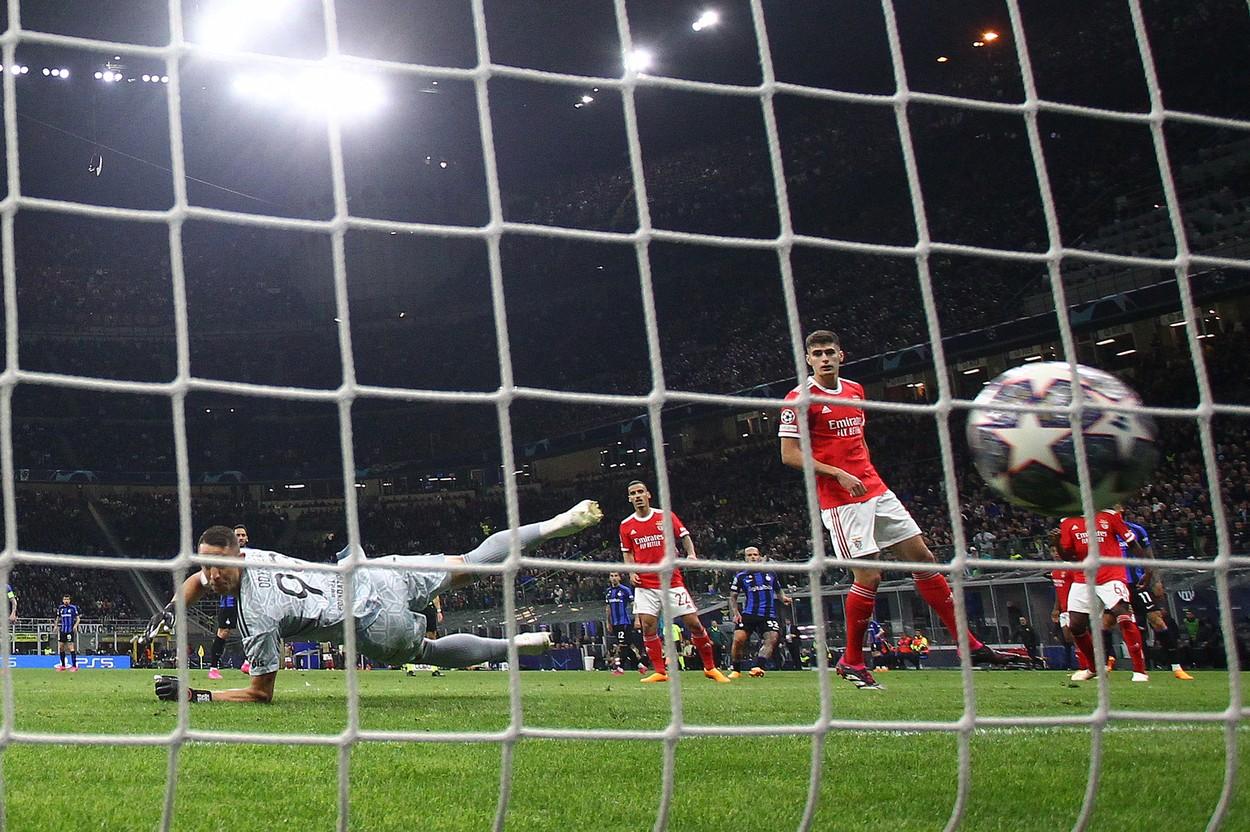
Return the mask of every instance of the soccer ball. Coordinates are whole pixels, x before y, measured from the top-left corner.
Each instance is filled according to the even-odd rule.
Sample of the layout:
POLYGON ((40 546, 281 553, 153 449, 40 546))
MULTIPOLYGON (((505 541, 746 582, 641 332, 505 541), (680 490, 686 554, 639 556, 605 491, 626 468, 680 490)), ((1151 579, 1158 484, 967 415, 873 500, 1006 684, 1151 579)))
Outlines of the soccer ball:
MULTIPOLYGON (((975 466, 988 485, 1013 504, 1047 515, 1065 516, 1082 514, 1072 427, 1065 413, 1033 413, 993 409, 995 403, 1067 406, 1072 402, 1072 373, 1069 364, 1061 362, 1039 362, 1011 369, 988 383, 974 401, 989 408, 972 410, 966 427, 975 466)), ((1107 372, 1078 365, 1078 375, 1083 395, 1082 429, 1095 509, 1108 509, 1143 487, 1158 461, 1156 424, 1148 415, 1100 410, 1098 404, 1141 405, 1141 398, 1123 382, 1107 372)))

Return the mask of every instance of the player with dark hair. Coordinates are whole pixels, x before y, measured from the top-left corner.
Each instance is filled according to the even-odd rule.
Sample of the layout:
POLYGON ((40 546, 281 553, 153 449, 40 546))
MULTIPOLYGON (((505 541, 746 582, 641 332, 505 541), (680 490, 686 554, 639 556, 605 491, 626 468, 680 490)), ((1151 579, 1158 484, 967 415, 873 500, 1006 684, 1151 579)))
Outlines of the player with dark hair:
POLYGON ((56 612, 56 623, 58 634, 58 641, 59 663, 55 670, 77 672, 77 635, 80 622, 80 615, 79 608, 72 602, 72 598, 69 594, 65 594, 56 612), (66 652, 68 648, 71 656, 70 664, 66 667, 66 652))
MULTIPOLYGON (((760 647, 749 671, 751 677, 765 676, 764 663, 773 659, 780 637, 781 627, 777 609, 777 601, 788 605, 791 601, 782 588, 777 573, 748 569, 735 574, 732 580, 728 600, 729 609, 736 627, 731 648, 732 668, 729 678, 735 679, 740 677, 745 666, 743 655, 751 635, 759 635, 760 647), (739 609, 738 600, 739 594, 746 594, 745 604, 739 609)), ((748 546, 742 552, 748 563, 761 563, 764 559, 758 547, 748 546)))
MULTIPOLYGON (((1121 565, 1100 565, 1096 573, 1095 600, 1101 608, 1099 620, 1103 611, 1114 616, 1129 652, 1134 670, 1131 681, 1148 682, 1141 635, 1133 616, 1125 567, 1121 565)), ((1087 664, 1070 676, 1073 681, 1085 681, 1094 677, 1094 656, 1090 626, 1091 610, 1085 573, 1078 568, 1071 572, 1073 584, 1068 597, 1070 627, 1078 650, 1083 653, 1087 664)), ((1145 552, 1133 531, 1128 528, 1118 513, 1104 510, 1096 514, 1096 543, 1100 557, 1122 558, 1126 550, 1138 557, 1144 556, 1145 552)), ((1084 516, 1064 518, 1060 523, 1058 546, 1062 560, 1073 561, 1083 560, 1089 552, 1089 537, 1084 516)))
MULTIPOLYGON (((450 667, 463 667, 507 660, 508 641, 460 633, 428 641, 424 617, 419 612, 440 592, 470 584, 478 573, 460 571, 457 567, 501 563, 508 557, 513 531, 498 531, 465 555, 388 556, 371 560, 351 572, 352 608, 346 609, 343 573, 307 569, 307 563, 275 552, 250 549, 242 551, 231 528, 215 525, 200 535, 198 554, 237 559, 239 566, 206 566, 184 582, 181 591, 186 606, 195 603, 207 586, 219 595, 232 594, 238 598, 238 625, 250 666, 250 687, 219 691, 181 688, 177 676, 156 676, 155 693, 162 700, 270 702, 283 655, 282 639, 341 642, 345 625, 354 626, 359 653, 381 664, 396 666, 411 662, 450 667)), ((573 535, 598 523, 603 517, 597 503, 587 500, 545 521, 516 529, 522 547, 532 547, 546 540, 573 535)), ((521 655, 538 655, 551 648, 550 632, 520 633, 514 641, 521 655)), ((169 629, 174 622, 173 602, 150 622, 146 637, 169 629)))
POLYGON ((634 602, 634 592, 630 587, 622 584, 622 575, 618 572, 611 572, 609 576, 610 585, 605 593, 605 612, 610 639, 609 644, 610 656, 613 663, 612 675, 622 675, 624 672, 622 668, 623 658, 632 666, 641 666, 638 653, 639 635, 632 610, 634 602))
MULTIPOLYGON (((651 506, 651 494, 645 483, 635 480, 627 484, 627 496, 635 510, 620 523, 620 544, 625 563, 657 564, 661 562, 668 549, 663 521, 664 511, 651 506)), ((660 575, 656 572, 630 573, 631 582, 635 588, 634 609, 643 631, 643 642, 654 672, 641 680, 645 683, 668 682, 668 677, 662 639, 658 633, 658 623, 662 608, 660 575)), ((703 663, 705 677, 718 682, 728 683, 729 679, 716 667, 713 643, 697 614, 697 610, 685 585, 681 570, 673 569, 668 596, 672 613, 687 629, 703 663)), ((693 541, 688 530, 676 514, 669 511, 673 530, 688 560, 697 560, 693 541)))
MULTIPOLYGON (((1162 580, 1147 567, 1129 564, 1126 569, 1132 596, 1132 607, 1138 627, 1143 631, 1148 627, 1153 631, 1175 678, 1184 681, 1193 681, 1193 676, 1187 673, 1179 661, 1179 646, 1176 632, 1169 626, 1165 610, 1159 605, 1165 597, 1162 580)), ((1143 525, 1125 519, 1125 524, 1135 535, 1147 558, 1153 558, 1152 543, 1148 532, 1143 525)), ((1123 516, 1123 506, 1116 506, 1117 511, 1123 516)), ((1121 542, 1122 553, 1128 548, 1121 542)))
MULTIPOLYGON (((837 674, 861 689, 881 689, 864 663, 864 637, 867 625, 873 614, 882 570, 876 564, 883 550, 892 548, 899 561, 914 563, 936 563, 919 527, 897 496, 889 490, 872 464, 865 438, 864 387, 839 375, 844 356, 838 336, 829 330, 816 330, 807 336, 805 357, 813 373, 803 385, 813 394, 839 400, 835 402, 812 402, 803 414, 792 403, 799 398, 802 386, 790 391, 780 413, 779 437, 782 463, 802 471, 805 462, 800 443, 799 418, 806 419, 809 429, 821 518, 830 535, 834 557, 847 561, 854 580, 846 599, 846 647, 836 666, 837 674)), ((955 610, 949 584, 940 572, 915 572, 913 576, 917 592, 936 613, 952 637, 957 637, 955 610)), ((967 633, 973 662, 1004 664, 1011 659, 988 647, 971 632, 967 633)))
MULTIPOLYGON (((236 626, 237 614, 237 599, 232 595, 223 595, 218 600, 216 622, 217 628, 210 652, 210 667, 208 679, 218 680, 223 678, 218 667, 226 644, 236 626)), ((234 526, 233 530, 241 550, 249 549, 249 535, 245 525, 239 524, 234 526)), ((242 667, 243 672, 247 672, 247 667, 242 667)))

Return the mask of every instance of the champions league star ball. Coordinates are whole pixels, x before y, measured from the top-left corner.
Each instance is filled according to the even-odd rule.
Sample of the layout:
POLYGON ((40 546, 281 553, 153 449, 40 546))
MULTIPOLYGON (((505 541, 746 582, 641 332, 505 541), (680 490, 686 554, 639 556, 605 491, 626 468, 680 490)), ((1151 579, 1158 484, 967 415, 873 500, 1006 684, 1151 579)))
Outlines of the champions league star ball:
MULTIPOLYGON (((988 383, 974 401, 989 408, 971 410, 966 430, 975 466, 987 484, 1013 504, 1047 515, 1068 516, 1082 513, 1072 426, 1065 412, 1052 414, 997 410, 994 404, 1070 405, 1073 395, 1072 369, 1064 362, 1040 362, 1011 369, 988 383)), ((1095 509, 1108 509, 1143 487, 1158 460, 1156 425, 1148 416, 1101 409, 1099 405, 1141 405, 1140 396, 1112 374, 1084 366, 1077 366, 1083 406, 1082 430, 1095 509)))

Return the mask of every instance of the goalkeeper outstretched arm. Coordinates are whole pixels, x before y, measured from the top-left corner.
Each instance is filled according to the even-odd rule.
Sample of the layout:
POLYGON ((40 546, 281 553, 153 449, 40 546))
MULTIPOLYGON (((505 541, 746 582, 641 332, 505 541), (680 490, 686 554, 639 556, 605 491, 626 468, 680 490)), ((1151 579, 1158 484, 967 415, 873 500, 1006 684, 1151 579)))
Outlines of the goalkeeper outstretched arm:
POLYGON ((155 677, 155 693, 160 700, 175 701, 185 698, 192 702, 203 703, 218 701, 233 702, 251 702, 268 703, 272 701, 277 670, 269 673, 251 677, 251 682, 249 687, 216 691, 181 687, 177 676, 167 675, 159 675, 155 677))
MULTIPOLYGON (((176 615, 176 595, 163 609, 152 616, 139 643, 146 644, 159 635, 171 633, 174 627, 176 615)), ((198 601, 207 585, 208 581, 204 571, 200 570, 189 576, 185 579, 180 589, 187 610, 198 601)))

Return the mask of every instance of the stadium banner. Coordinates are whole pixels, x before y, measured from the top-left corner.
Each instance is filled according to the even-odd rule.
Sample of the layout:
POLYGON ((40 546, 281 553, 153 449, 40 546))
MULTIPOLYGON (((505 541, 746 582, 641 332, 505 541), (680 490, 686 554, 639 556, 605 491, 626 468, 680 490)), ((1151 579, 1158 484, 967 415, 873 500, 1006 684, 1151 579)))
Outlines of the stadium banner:
MULTIPOLYGON (((127 655, 100 655, 84 656, 80 655, 77 660, 77 666, 81 669, 131 669, 131 658, 127 655)), ((7 667, 19 669, 51 669, 59 665, 59 657, 55 655, 10 655, 7 667)))

